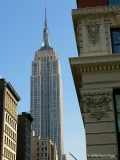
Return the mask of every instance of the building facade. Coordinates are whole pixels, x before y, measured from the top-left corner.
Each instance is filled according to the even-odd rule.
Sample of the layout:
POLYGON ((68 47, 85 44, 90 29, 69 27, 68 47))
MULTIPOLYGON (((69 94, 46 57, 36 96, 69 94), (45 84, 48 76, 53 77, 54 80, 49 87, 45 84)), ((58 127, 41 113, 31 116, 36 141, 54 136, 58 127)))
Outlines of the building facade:
POLYGON ((62 155, 62 160, 68 160, 67 155, 65 154, 62 155))
POLYGON ((32 116, 28 113, 24 112, 20 115, 18 115, 18 120, 17 135, 17 156, 16 160, 31 160, 31 124, 33 120, 32 116))
POLYGON ((58 160, 58 156, 56 147, 49 138, 44 139, 40 139, 40 136, 35 136, 34 131, 32 131, 31 136, 31 160, 58 160))
POLYGON ((78 52, 78 57, 72 58, 69 59, 73 77, 78 99, 81 111, 85 129, 86 135, 86 140, 87 156, 88 160, 94 159, 99 160, 108 160, 112 158, 114 160, 119 160, 120 158, 120 120, 120 70, 120 1, 116 0, 103 1, 95 0, 86 0, 82 3, 79 3, 82 1, 77 0, 77 9, 72 10, 72 15, 77 46, 78 52), (88 2, 86 4, 84 2, 88 2))
POLYGON ((20 97, 19 96, 14 89, 11 84, 6 82, 5 79, 0 79, 0 159, 3 160, 16 160, 16 153, 17 135, 17 115, 18 105, 18 101, 20 101, 20 97))
POLYGON ((61 160, 62 156, 61 156, 64 151, 63 140, 63 112, 62 91, 62 86, 61 75, 60 64, 57 55, 56 50, 50 46, 49 38, 49 34, 47 26, 47 16, 45 13, 45 26, 43 34, 43 44, 41 48, 35 53, 35 57, 33 62, 32 63, 32 70, 31 83, 30 110, 31 114, 34 119, 33 123, 32 124, 32 130, 36 131, 35 132, 35 135, 37 135, 41 137, 41 139, 46 139, 48 136, 54 144, 56 144, 58 152, 58 156, 59 160, 61 160))

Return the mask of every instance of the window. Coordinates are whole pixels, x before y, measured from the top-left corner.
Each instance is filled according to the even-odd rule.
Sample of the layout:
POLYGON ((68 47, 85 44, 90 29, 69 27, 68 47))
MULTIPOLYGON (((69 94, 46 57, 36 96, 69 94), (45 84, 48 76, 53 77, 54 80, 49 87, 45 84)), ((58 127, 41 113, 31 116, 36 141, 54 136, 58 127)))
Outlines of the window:
POLYGON ((37 157, 39 157, 39 153, 37 153, 37 157))
POLYGON ((39 145, 39 142, 37 142, 37 145, 39 145))
POLYGON ((37 151, 39 151, 39 147, 37 147, 37 151))
POLYGON ((120 0, 109 0, 109 5, 119 5, 120 4, 120 0))
POLYGON ((15 131, 16 129, 16 122, 15 124, 15 131))
POLYGON ((8 136, 7 138, 7 146, 8 144, 8 136))
POLYGON ((120 29, 118 28, 113 28, 115 29, 111 29, 112 45, 113 53, 116 54, 120 54, 120 29))
POLYGON ((47 142, 45 142, 45 145, 47 145, 47 142))
POLYGON ((116 126, 117 135, 118 147, 119 153, 120 151, 120 89, 115 89, 113 93, 114 103, 115 114, 116 126))
POLYGON ((5 137, 5 144, 6 142, 6 135, 5 137))

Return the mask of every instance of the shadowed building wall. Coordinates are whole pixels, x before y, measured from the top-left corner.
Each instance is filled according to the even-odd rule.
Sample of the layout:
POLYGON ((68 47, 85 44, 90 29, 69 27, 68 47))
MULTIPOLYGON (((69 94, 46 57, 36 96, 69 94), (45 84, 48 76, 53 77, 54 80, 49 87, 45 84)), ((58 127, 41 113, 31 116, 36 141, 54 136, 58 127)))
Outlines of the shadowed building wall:
POLYGON ((28 113, 24 112, 20 115, 18 115, 18 120, 17 135, 17 160, 31 160, 31 124, 33 120, 32 116, 28 113))

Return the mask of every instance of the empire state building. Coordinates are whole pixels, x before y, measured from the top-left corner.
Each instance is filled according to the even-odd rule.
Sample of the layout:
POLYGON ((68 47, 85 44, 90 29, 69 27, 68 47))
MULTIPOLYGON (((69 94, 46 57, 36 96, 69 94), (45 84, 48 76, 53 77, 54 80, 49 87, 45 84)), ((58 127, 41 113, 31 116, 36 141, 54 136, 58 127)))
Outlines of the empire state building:
POLYGON ((47 138, 49 137, 52 141, 56 145, 58 153, 58 159, 61 160, 62 158, 61 154, 62 155, 64 151, 63 138, 63 111, 62 86, 61 75, 60 64, 57 55, 56 50, 52 47, 50 46, 49 37, 49 32, 47 26, 47 18, 46 9, 45 12, 45 27, 43 33, 43 42, 42 46, 35 54, 34 61, 32 61, 32 73, 30 87, 30 111, 32 116, 34 120, 32 124, 32 130, 36 131, 35 132, 35 135, 39 135, 42 139, 47 138))

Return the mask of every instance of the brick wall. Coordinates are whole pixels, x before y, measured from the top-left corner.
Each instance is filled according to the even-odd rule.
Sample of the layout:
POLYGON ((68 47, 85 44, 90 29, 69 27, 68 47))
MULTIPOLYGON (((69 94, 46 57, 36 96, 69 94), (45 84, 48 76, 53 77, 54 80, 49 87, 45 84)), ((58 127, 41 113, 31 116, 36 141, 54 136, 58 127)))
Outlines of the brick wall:
POLYGON ((104 6, 108 5, 108 0, 77 0, 77 8, 84 8, 91 7, 104 6))

